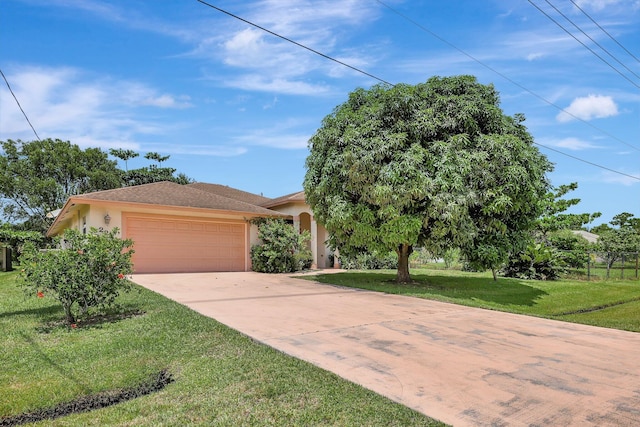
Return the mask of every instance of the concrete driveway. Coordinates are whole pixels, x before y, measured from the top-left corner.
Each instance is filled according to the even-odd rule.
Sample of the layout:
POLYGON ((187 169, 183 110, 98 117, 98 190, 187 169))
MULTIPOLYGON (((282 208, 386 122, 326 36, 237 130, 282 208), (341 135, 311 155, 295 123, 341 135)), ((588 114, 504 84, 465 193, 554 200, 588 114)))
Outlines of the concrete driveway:
POLYGON ((341 288, 283 276, 254 273, 196 273, 188 274, 134 275, 133 281, 215 319, 265 344, 330 371, 425 414, 456 426, 639 426, 640 419, 640 334, 534 318, 412 298, 341 288))

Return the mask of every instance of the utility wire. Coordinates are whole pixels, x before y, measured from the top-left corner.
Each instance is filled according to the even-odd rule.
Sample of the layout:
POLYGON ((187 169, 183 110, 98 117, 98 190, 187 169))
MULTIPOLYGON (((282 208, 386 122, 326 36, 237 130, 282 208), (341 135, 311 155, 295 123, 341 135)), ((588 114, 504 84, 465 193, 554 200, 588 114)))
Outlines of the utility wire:
MULTIPOLYGON (((629 144, 577 117, 569 112, 545 99, 496 70, 457 47, 421 25, 410 18, 402 14, 379 0, 375 0, 395 13, 408 20, 444 43, 457 50, 461 53, 475 61, 522 89, 539 99, 554 107, 602 132, 632 148, 640 151, 637 147, 629 144)), ((199 2, 232 17, 264 31, 275 36, 340 64, 391 86, 395 85, 364 71, 343 62, 337 60, 331 57, 262 27, 249 21, 208 3, 202 0, 196 0, 199 2)), ((634 179, 640 180, 640 178, 602 166, 538 143, 534 142, 535 144, 571 158, 614 173, 634 179)))
POLYGON ((626 80, 639 89, 640 89, 640 85, 635 82, 628 77, 617 69, 601 56, 570 32, 565 27, 546 12, 535 3, 531 0, 527 1, 544 15, 575 40, 588 50, 594 55, 607 65, 626 80))
POLYGON ((367 72, 343 62, 330 56, 320 52, 300 43, 281 35, 240 17, 202 0, 196 0, 200 3, 232 17, 270 34, 300 47, 339 64, 386 84, 394 87, 394 84, 367 72))
POLYGON ((631 175, 615 170, 609 168, 577 157, 569 154, 550 147, 536 142, 534 144, 544 148, 555 152, 571 158, 579 161, 614 173, 634 179, 640 181, 640 177, 635 176, 631 175))
POLYGON ((640 148, 627 142, 583 119, 577 116, 529 89, 487 64, 451 43, 413 19, 388 5, 381 0, 375 1, 399 16, 408 21, 425 32, 479 64, 519 88, 545 103, 553 107, 599 132, 639 152, 640 148))
POLYGON ((601 26, 584 10, 573 0, 570 0, 573 5, 579 10, 588 18, 604 33, 620 47, 628 54, 638 62, 640 63, 640 59, 637 57, 625 47, 615 38, 601 26))
POLYGON ((10 85, 6 77, 0 68, 0 73, 2 76, 8 88, 19 108, 35 135, 38 141, 41 141, 34 127, 28 117, 17 98, 10 85))
POLYGON ((590 40, 597 46, 606 53, 619 64, 632 74, 637 78, 640 79, 640 75, 637 74, 623 63, 593 38, 583 30, 573 21, 565 14, 554 5, 549 0, 545 0, 547 4, 549 4, 553 9, 570 23, 585 36, 590 40))

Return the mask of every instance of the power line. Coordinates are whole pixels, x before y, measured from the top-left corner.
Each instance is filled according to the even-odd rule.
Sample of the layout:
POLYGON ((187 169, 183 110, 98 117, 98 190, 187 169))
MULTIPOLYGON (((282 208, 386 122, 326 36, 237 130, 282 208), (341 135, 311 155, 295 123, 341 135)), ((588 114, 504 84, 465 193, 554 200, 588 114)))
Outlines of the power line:
MULTIPOLYGON (((449 42, 421 25, 392 8, 388 6, 380 0, 375 0, 379 3, 388 8, 395 13, 408 20, 444 43, 448 45, 502 77, 508 81, 526 91, 537 98, 575 118, 589 125, 595 129, 639 151, 640 149, 621 140, 596 127, 540 96, 474 57, 449 42)), ((275 36, 340 64, 391 86, 395 85, 375 76, 343 62, 337 60, 331 57, 262 27, 206 2, 202 0, 196 0, 199 2, 232 17, 255 27, 275 36)), ((611 172, 635 179, 640 180, 640 178, 608 168, 546 146, 535 142, 533 143, 571 158, 611 172)))
POLYGON ((634 179, 640 181, 640 177, 635 176, 631 175, 615 170, 609 168, 589 161, 580 158, 558 150, 536 142, 534 144, 544 148, 555 152, 571 158, 579 161, 614 173, 634 179))
POLYGON ((548 4, 577 29, 597 46, 606 53, 619 64, 636 77, 640 79, 640 76, 628 67, 612 54, 604 47, 588 34, 574 22, 565 14, 554 5, 549 0, 545 0, 547 4, 548 4))
POLYGON ((40 141, 40 138, 37 133, 35 129, 21 105, 11 87, 6 77, 0 68, 0 73, 2 76, 8 88, 19 108, 35 135, 38 141, 40 141))
POLYGON ((552 17, 536 4, 532 0, 528 0, 528 2, 541 12, 545 16, 559 27, 575 40, 588 50, 594 55, 618 74, 628 81, 633 85, 639 89, 640 89, 640 85, 633 81, 603 58, 597 53, 574 35, 569 31, 560 23, 552 17))
POLYGON ((638 58, 631 52, 625 47, 615 38, 601 26, 584 10, 573 0, 570 0, 573 5, 579 10, 588 18, 604 33, 620 47, 628 54, 638 62, 640 63, 640 59, 638 58))
POLYGON ((200 3, 223 13, 234 18, 286 41, 294 44, 300 47, 339 64, 386 84, 394 86, 394 84, 358 68, 350 65, 332 57, 293 40, 265 28, 231 13, 227 11, 202 0, 196 0, 200 3))
POLYGON ((377 2, 402 18, 408 21, 418 28, 464 55, 507 81, 545 103, 553 107, 599 132, 639 152, 640 148, 627 142, 583 119, 579 117, 541 96, 519 83, 477 58, 463 50, 427 28, 413 19, 390 6, 381 0, 375 0, 377 2))

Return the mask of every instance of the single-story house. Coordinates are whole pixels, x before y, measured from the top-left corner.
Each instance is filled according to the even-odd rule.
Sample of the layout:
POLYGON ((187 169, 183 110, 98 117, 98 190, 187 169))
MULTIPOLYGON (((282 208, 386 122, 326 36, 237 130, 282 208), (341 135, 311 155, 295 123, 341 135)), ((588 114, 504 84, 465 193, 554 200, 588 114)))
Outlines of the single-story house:
POLYGON ((48 231, 47 236, 62 235, 66 229, 76 229, 85 233, 91 228, 110 230, 117 227, 120 231, 122 238, 131 238, 134 243, 133 265, 136 273, 251 271, 250 247, 259 242, 256 225, 251 224, 251 219, 274 217, 290 220, 298 230, 308 230, 312 237, 310 244, 314 268, 330 268, 329 259, 330 249, 325 245, 328 237, 325 228, 315 221, 311 209, 305 202, 304 191, 273 199, 218 184, 196 183, 181 185, 169 181, 88 193, 70 197, 58 213, 48 231))

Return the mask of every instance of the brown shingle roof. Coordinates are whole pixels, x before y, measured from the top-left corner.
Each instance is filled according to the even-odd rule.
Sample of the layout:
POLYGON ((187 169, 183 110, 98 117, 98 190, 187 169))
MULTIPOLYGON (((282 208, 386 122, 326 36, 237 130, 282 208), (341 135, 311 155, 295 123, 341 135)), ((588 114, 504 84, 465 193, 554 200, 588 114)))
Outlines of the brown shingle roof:
POLYGON ((270 208, 271 207, 283 205, 287 203, 300 202, 306 202, 304 191, 300 191, 283 196, 273 199, 271 199, 261 204, 262 207, 270 208))
POLYGON ((200 208, 275 216, 281 215, 280 213, 246 202, 201 190, 197 188, 165 181, 160 182, 89 193, 73 197, 73 199, 80 202, 84 199, 121 202, 138 203, 142 204, 200 208))
POLYGON ((189 184, 187 186, 225 197, 260 206, 271 199, 263 196, 222 185, 199 182, 195 183, 189 184))

